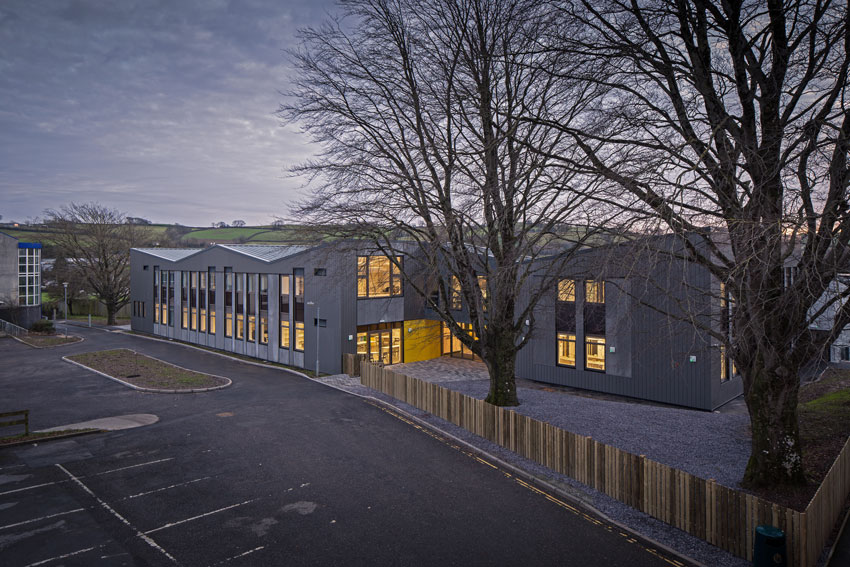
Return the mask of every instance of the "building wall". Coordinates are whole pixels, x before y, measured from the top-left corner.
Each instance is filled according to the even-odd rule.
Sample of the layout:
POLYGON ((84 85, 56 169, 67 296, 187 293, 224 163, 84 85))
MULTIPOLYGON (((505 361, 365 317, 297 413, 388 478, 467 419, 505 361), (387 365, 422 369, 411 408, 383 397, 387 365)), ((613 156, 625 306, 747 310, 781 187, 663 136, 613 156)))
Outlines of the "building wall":
MULTIPOLYGON (((314 371, 318 350, 320 370, 325 373, 340 373, 342 353, 355 353, 358 326, 402 321, 404 362, 410 362, 438 357, 441 351, 441 326, 434 313, 424 309, 421 301, 406 282, 403 297, 357 299, 356 255, 370 252, 355 247, 342 251, 322 246, 268 263, 222 247, 212 247, 175 262, 156 257, 157 251, 131 251, 133 301, 145 302, 145 317, 133 316, 133 329, 314 371), (180 328, 181 300, 179 272, 175 279, 174 326, 153 324, 153 268, 162 270, 203 271, 215 267, 217 330, 215 335, 180 328), (269 274, 269 344, 224 336, 224 270, 227 266, 235 273, 269 274), (305 270, 305 351, 279 348, 279 273, 292 275, 296 267, 305 270), (325 326, 314 326, 317 307, 325 326)), ((709 410, 740 394, 740 377, 720 383, 718 348, 690 323, 676 318, 690 313, 701 324, 710 324, 711 301, 701 290, 710 289, 711 279, 703 268, 665 256, 645 257, 623 247, 581 254, 564 275, 578 280, 597 279, 605 280, 606 371, 585 370, 583 317, 576 317, 577 357, 575 368, 557 366, 555 290, 544 298, 535 311, 536 324, 528 345, 517 355, 517 377, 709 410)), ((575 310, 584 312, 584 285, 578 285, 575 310)))
POLYGON ((18 304, 18 239, 0 232, 0 301, 2 301, 2 307, 14 306, 18 304))

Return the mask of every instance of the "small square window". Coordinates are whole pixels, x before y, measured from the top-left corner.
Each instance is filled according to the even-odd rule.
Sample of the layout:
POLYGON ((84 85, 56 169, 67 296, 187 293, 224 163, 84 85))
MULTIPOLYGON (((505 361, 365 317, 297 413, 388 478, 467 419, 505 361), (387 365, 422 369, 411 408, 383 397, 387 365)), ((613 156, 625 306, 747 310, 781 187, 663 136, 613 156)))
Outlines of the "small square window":
POLYGON ((326 276, 327 272, 326 268, 315 268, 314 271, 314 276, 326 276))

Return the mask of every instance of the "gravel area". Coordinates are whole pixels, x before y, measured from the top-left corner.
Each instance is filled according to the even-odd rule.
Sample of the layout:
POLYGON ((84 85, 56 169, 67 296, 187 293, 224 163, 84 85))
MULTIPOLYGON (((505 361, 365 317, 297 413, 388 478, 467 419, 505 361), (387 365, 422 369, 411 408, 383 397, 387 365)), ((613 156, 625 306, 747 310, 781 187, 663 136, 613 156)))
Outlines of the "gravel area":
MULTIPOLYGON (((739 481, 743 476, 750 451, 749 421, 746 415, 734 413, 719 413, 585 397, 559 391, 547 391, 518 386, 518 395, 521 405, 512 409, 518 413, 552 424, 564 429, 651 459, 732 488, 740 488, 739 481)), ((444 359, 394 366, 393 370, 416 378, 439 383, 445 387, 479 399, 485 399, 489 386, 484 364, 464 360, 444 359), (467 375, 465 381, 459 379, 459 375, 467 375), (440 379, 447 374, 450 379, 440 379)))
MULTIPOLYGON (((612 520, 625 526, 631 530, 672 549, 706 566, 729 567, 745 567, 749 563, 680 530, 668 525, 572 479, 516 454, 469 432, 464 429, 377 391, 353 383, 346 377, 341 376, 322 381, 356 395, 378 399, 401 409, 434 427, 475 447, 482 452, 493 456, 534 476, 545 480, 570 494, 574 498, 591 506, 612 520)), ((447 380, 453 384, 446 384, 454 389, 458 382, 454 380, 447 380)), ((552 394, 546 391, 539 394, 552 394)), ((486 383, 484 389, 486 395, 486 383)))

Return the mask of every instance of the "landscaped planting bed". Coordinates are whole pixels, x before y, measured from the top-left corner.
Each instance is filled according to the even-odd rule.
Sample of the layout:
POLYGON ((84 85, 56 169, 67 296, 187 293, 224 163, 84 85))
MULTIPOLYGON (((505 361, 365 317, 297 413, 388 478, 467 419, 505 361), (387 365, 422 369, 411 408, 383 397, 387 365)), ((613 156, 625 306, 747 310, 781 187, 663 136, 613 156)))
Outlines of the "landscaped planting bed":
POLYGON ((79 354, 67 357, 70 360, 140 388, 163 390, 187 391, 226 386, 231 382, 226 378, 198 372, 182 368, 128 349, 111 350, 79 354))

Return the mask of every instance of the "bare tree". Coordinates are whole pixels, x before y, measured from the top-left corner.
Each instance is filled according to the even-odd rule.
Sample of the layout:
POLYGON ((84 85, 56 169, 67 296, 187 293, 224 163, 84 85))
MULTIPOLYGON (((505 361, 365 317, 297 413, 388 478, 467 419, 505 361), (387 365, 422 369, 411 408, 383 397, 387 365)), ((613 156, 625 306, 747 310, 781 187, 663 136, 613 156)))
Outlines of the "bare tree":
POLYGON ((750 487, 805 482, 796 413, 800 369, 850 323, 850 303, 845 302, 847 290, 828 293, 839 272, 850 268, 848 197, 848 138, 850 130, 847 95, 848 47, 848 3, 828 0, 737 0, 720 2, 577 0, 561 5, 571 33, 547 35, 540 46, 557 51, 556 57, 580 56, 585 68, 558 71, 566 81, 583 80, 597 95, 592 114, 562 128, 593 164, 589 171, 608 182, 607 202, 619 204, 648 231, 657 224, 682 238, 687 258, 708 268, 715 279, 719 320, 706 329, 733 359, 741 375, 752 426, 752 453, 743 482, 750 487), (828 332, 811 331, 814 321, 830 308, 836 313, 828 332))
POLYGON ((246 222, 243 220, 233 220, 231 224, 231 226, 236 227, 242 227, 246 226, 246 222))
MULTIPOLYGON (((486 363, 491 380, 487 401, 496 405, 518 405, 514 377, 516 354, 527 342, 534 323, 534 306, 547 293, 569 253, 558 254, 545 263, 535 260, 588 240, 591 211, 583 209, 584 195, 570 189, 576 184, 568 170, 553 164, 549 154, 566 155, 569 149, 557 129, 518 119, 548 116, 555 91, 552 68, 566 63, 556 58, 546 70, 533 42, 539 30, 550 24, 550 3, 533 0, 458 0, 425 4, 411 0, 344 1, 347 19, 303 32, 304 48, 293 55, 299 71, 297 87, 280 112, 285 120, 299 123, 325 148, 321 156, 294 171, 313 175, 320 188, 297 212, 299 223, 308 222, 336 235, 363 238, 389 257, 416 292, 466 346, 486 363), (398 261, 397 254, 415 247, 407 262, 398 261)), ((572 105, 559 105, 558 122, 566 125, 581 108, 583 93, 577 89, 566 89, 572 105)))
POLYGON ((130 248, 144 243, 144 228, 126 222, 125 214, 95 203, 76 204, 72 203, 57 210, 45 210, 45 223, 55 231, 51 236, 61 253, 68 259, 69 266, 78 271, 87 282, 107 311, 108 325, 114 325, 116 312, 130 301, 130 273, 129 266, 130 248))

